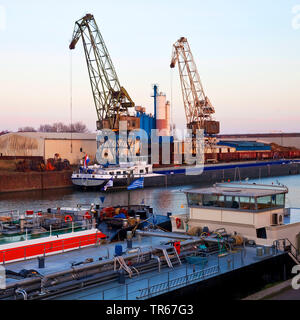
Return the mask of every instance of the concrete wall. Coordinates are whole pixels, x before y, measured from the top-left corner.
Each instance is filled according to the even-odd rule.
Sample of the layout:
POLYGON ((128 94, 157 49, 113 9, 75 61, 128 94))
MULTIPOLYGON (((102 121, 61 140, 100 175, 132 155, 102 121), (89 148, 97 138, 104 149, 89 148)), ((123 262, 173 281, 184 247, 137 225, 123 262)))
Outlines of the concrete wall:
POLYGON ((17 172, 13 173, 2 173, 0 176, 0 193, 5 192, 21 191, 38 190, 42 190, 59 188, 72 186, 72 183, 71 179, 72 171, 60 171, 58 172, 33 172, 21 173, 17 172))

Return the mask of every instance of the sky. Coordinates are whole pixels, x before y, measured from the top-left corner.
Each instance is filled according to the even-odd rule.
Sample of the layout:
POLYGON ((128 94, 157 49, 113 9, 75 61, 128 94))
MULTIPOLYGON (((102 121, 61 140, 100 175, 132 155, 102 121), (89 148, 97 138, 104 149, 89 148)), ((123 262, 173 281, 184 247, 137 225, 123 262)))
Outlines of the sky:
POLYGON ((16 130, 20 127, 29 126, 37 127, 41 124, 59 122, 71 123, 71 105, 73 122, 83 121, 91 132, 95 131, 97 117, 90 86, 83 48, 81 42, 72 52, 68 48, 75 22, 87 13, 93 14, 106 44, 120 81, 136 104, 145 107, 148 113, 153 113, 152 87, 155 82, 171 103, 173 120, 178 129, 185 127, 185 116, 179 78, 178 68, 169 69, 173 43, 183 35, 188 39, 205 92, 216 109, 214 119, 220 121, 221 133, 300 132, 300 0, 209 0, 187 0, 183 1, 171 0, 116 0, 112 1, 92 0, 53 0, 49 1, 0 0, 0 109, 0 130, 16 130))

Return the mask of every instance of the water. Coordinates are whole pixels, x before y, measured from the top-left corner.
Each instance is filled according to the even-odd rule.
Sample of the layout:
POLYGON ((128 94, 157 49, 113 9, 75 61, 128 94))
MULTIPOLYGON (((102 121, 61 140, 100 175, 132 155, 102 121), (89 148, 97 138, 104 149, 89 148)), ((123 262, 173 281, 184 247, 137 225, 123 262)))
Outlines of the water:
MULTIPOLYGON (((127 191, 115 192, 105 194, 97 191, 84 191, 69 189, 60 189, 44 191, 19 192, 4 194, 0 194, 0 211, 17 209, 21 211, 30 210, 46 210, 47 208, 62 207, 76 207, 77 204, 88 204, 93 203, 105 206, 127 205, 128 201, 128 195, 127 191), (103 205, 100 199, 103 196, 105 197, 103 205)), ((144 202, 145 205, 149 205, 153 207, 155 213, 164 214, 171 212, 174 214, 187 213, 187 204, 185 195, 182 191, 198 186, 194 184, 195 185, 177 186, 154 188, 150 188, 134 190, 130 192, 130 204, 140 204, 144 202)), ((290 189, 286 199, 286 207, 293 207, 300 208, 300 175, 293 175, 291 176, 275 177, 251 180, 247 182, 252 182, 270 184, 279 182, 285 185, 290 189)))

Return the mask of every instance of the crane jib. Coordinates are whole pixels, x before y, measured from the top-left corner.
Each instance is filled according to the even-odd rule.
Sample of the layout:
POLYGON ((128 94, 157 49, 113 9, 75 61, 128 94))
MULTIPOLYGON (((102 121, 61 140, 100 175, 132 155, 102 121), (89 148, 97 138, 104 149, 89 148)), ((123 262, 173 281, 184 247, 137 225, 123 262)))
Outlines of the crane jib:
POLYGON ((97 125, 98 129, 105 126, 111 129, 118 129, 118 122, 121 116, 129 116, 129 108, 134 107, 134 103, 125 89, 121 86, 106 46, 95 20, 93 14, 87 14, 75 23, 72 39, 69 45, 69 49, 71 50, 75 49, 76 45, 80 38, 82 39, 92 92, 98 118, 97 125))

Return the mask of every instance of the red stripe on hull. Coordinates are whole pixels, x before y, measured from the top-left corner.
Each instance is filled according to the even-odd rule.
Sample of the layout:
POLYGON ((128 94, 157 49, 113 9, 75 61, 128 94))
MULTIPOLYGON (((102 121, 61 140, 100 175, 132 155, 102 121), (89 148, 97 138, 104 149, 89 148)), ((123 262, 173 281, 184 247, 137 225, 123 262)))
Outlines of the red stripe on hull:
POLYGON ((51 241, 38 244, 17 247, 4 250, 0 250, 0 263, 4 261, 6 262, 11 261, 37 256, 46 254, 45 255, 61 251, 60 252, 90 245, 96 244, 97 241, 107 237, 102 233, 100 232, 98 233, 81 236, 56 240, 51 241))

